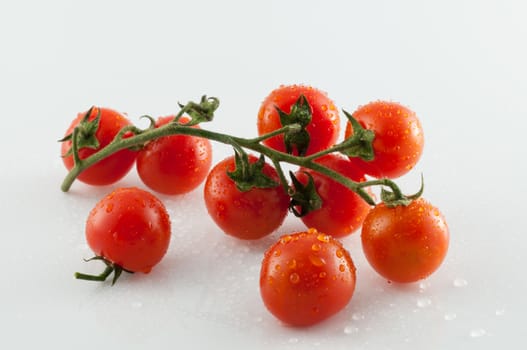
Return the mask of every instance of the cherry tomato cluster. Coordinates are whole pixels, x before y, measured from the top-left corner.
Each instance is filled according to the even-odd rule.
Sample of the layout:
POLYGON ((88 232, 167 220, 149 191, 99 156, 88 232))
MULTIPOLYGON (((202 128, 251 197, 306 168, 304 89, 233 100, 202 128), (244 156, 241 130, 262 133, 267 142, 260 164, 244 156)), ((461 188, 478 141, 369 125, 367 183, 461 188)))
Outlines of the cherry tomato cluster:
MULTIPOLYGON (((196 125, 211 118, 216 101, 203 98, 201 103, 184 106, 180 114, 155 120, 149 117, 151 124, 147 130, 138 129, 122 114, 110 109, 93 107, 74 120, 61 141, 64 164, 79 180, 92 185, 109 185, 122 178, 135 165, 140 178, 149 189, 162 194, 173 195, 192 191, 204 182, 204 201, 210 217, 228 235, 245 240, 258 239, 277 231, 290 211, 307 226, 298 232, 283 235, 265 252, 260 275, 260 289, 263 302, 269 311, 286 324, 304 326, 320 322, 344 308, 352 298, 356 282, 356 271, 352 258, 339 239, 361 229, 362 249, 373 269, 386 279, 397 282, 413 282, 427 277, 440 266, 448 250, 449 232, 445 219, 438 209, 421 197, 422 190, 411 196, 403 195, 393 180, 411 171, 421 157, 424 141, 422 127, 415 113, 397 102, 375 101, 360 107, 351 114, 343 111, 348 119, 343 142, 338 143, 341 122, 339 112, 327 94, 311 86, 292 85, 278 87, 263 101, 257 116, 258 138, 246 139, 210 132, 196 125), (231 144, 235 154, 212 166, 212 147, 209 139, 231 144), (290 171, 288 181, 281 166, 284 162, 299 166, 296 171, 290 171), (381 186, 381 202, 376 204, 370 186, 381 186), (84 161, 104 153, 97 161, 85 168, 80 167, 84 161)), ((107 264, 104 273, 96 276, 77 273, 77 279, 105 280, 113 271, 115 283, 122 271, 147 273, 165 256, 170 240, 170 220, 163 203, 150 192, 136 188, 119 188, 104 198, 90 212, 86 226, 86 238, 97 259, 107 264)))

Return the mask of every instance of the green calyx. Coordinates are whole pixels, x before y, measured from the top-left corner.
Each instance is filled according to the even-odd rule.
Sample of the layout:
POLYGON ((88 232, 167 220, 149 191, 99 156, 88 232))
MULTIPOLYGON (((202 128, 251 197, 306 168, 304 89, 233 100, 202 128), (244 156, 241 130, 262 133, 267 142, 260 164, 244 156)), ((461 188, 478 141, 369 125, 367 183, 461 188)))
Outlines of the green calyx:
POLYGON ((310 212, 321 208, 322 204, 322 200, 316 190, 316 187, 312 176, 309 172, 304 172, 308 177, 308 181, 305 185, 298 180, 294 173, 290 171, 290 175, 293 185, 290 189, 290 193, 289 194, 291 198, 289 210, 296 216, 300 217, 304 216, 310 212))
POLYGON ((353 130, 353 135, 341 143, 341 147, 340 152, 350 157, 357 157, 369 162, 374 159, 373 141, 375 137, 374 131, 363 128, 357 120, 350 114, 346 110, 342 110, 350 122, 353 130))
MULTIPOLYGON (((62 139, 58 141, 60 142, 71 141, 75 144, 77 149, 86 148, 97 149, 100 145, 99 141, 96 137, 96 133, 99 127, 101 115, 100 109, 97 109, 97 114, 95 118, 90 121, 89 119, 92 114, 92 112, 96 107, 92 106, 86 113, 73 132, 67 135, 62 139)), ((72 155, 74 151, 72 146, 64 156, 65 157, 72 155)))
POLYGON ((310 140, 310 135, 305 129, 312 119, 312 111, 308 101, 304 95, 300 95, 296 102, 291 106, 291 110, 289 114, 286 113, 277 107, 276 108, 279 115, 282 126, 296 124, 300 125, 300 129, 292 129, 284 133, 284 140, 286 151, 287 153, 292 154, 295 148, 300 156, 302 156, 306 153, 310 140))
POLYGON ((121 266, 112 262, 101 256, 95 256, 84 260, 87 262, 95 260, 99 260, 103 262, 106 266, 105 270, 101 274, 97 275, 93 275, 76 272, 74 275, 76 279, 86 280, 91 281, 97 281, 102 282, 106 280, 113 272, 114 276, 111 285, 113 286, 122 274, 122 272, 133 273, 133 271, 126 270, 121 266))
POLYGON ((235 169, 231 172, 227 172, 227 175, 235 182, 236 186, 242 193, 250 190, 253 188, 274 188, 280 184, 262 172, 265 164, 265 158, 262 153, 258 160, 252 163, 250 162, 247 154, 241 148, 239 149, 235 148, 235 169))

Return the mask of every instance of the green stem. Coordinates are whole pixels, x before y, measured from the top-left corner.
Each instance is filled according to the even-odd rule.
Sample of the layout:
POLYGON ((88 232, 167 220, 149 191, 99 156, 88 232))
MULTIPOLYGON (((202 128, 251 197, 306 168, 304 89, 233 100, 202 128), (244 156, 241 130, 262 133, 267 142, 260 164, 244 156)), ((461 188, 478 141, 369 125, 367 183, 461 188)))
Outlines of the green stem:
MULTIPOLYGON (((298 128, 298 124, 292 124, 262 136, 254 138, 241 138, 200 128, 194 128, 176 123, 169 123, 157 128, 148 128, 144 130, 133 129, 134 135, 126 138, 117 137, 108 145, 85 159, 79 159, 63 181, 61 188, 64 192, 68 191, 74 181, 81 172, 103 159, 123 149, 132 149, 149 141, 162 137, 176 134, 200 137, 232 146, 237 149, 245 148, 264 155, 271 160, 276 168, 284 188, 288 188, 288 183, 280 165, 283 162, 314 170, 335 180, 356 193, 371 205, 375 205, 375 201, 364 188, 377 185, 390 187, 396 196, 403 196, 396 183, 388 179, 382 179, 363 182, 356 182, 343 175, 313 161, 324 155, 349 147, 351 140, 347 140, 345 144, 341 143, 327 149, 308 156, 297 156, 275 150, 262 144, 262 141, 282 133, 298 128)), ((75 142, 73 142, 73 152, 75 157, 76 149, 75 142)))
POLYGON ((76 141, 78 137, 79 129, 80 128, 76 127, 73 129, 72 136, 72 155, 74 162, 74 166, 77 167, 77 166, 81 161, 78 151, 78 145, 76 141))
POLYGON ((285 192, 287 193, 289 192, 289 188, 288 181, 284 173, 280 163, 274 159, 272 159, 273 164, 278 174, 280 181, 285 192))
POLYGON ((108 265, 102 273, 98 275, 93 275, 76 272, 74 276, 77 279, 92 281, 101 281, 99 282, 105 281, 108 276, 114 271, 114 267, 108 265))

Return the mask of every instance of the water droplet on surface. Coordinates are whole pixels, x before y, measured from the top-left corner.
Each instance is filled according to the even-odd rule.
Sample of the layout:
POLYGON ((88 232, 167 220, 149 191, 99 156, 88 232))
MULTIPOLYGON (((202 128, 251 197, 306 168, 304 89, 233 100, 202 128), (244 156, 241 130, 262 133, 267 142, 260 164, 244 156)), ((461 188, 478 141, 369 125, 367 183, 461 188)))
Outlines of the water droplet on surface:
POLYGON ((486 335, 486 331, 485 330, 480 328, 481 329, 474 329, 470 331, 470 337, 474 338, 478 338, 483 336, 486 335))
POLYGON ((430 283, 425 281, 423 281, 419 283, 419 293, 425 293, 428 288, 430 287, 430 283))
POLYGON ((298 341, 298 338, 293 337, 289 339, 289 343, 294 344, 298 343, 299 339, 298 341))
POLYGON ((365 318, 364 314, 358 312, 354 312, 356 313, 353 313, 351 317, 353 319, 351 320, 357 321, 364 320, 365 318))
POLYGON ((416 303, 418 307, 423 308, 430 306, 432 303, 432 301, 428 298, 419 298, 416 303))
POLYGON ((444 319, 447 321, 451 321, 457 318, 457 315, 454 313, 448 313, 444 315, 444 319))
POLYGON ((465 279, 461 278, 457 278, 453 281, 453 285, 456 287, 465 287, 469 284, 468 283, 465 279))
POLYGON ((505 310, 503 309, 498 309, 497 311, 496 309, 495 315, 498 316, 503 316, 505 314, 505 310))
POLYGON ((348 335, 353 334, 358 332, 359 328, 354 326, 346 326, 344 329, 344 333, 348 335))
POLYGON ((143 305, 143 303, 139 301, 135 301, 131 303, 131 305, 132 307, 138 309, 136 308, 141 308, 143 305))

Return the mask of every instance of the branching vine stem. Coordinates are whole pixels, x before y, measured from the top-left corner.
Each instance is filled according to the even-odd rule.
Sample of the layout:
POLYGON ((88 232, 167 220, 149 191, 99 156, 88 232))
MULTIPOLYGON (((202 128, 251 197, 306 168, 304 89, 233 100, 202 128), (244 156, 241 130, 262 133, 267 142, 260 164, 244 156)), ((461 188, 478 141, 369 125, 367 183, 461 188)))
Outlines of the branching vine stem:
MULTIPOLYGON (((401 189, 390 179, 379 179, 363 182, 356 182, 316 162, 317 158, 327 154, 340 151, 349 146, 352 141, 348 139, 345 144, 341 143, 327 149, 308 156, 299 156, 278 151, 264 145, 261 141, 288 132, 295 132, 301 129, 301 125, 294 123, 283 127, 270 133, 254 138, 244 138, 216 132, 201 128, 193 128, 178 122, 183 113, 191 108, 190 103, 182 107, 172 123, 171 122, 155 129, 152 125, 145 129, 140 129, 134 126, 127 127, 120 131, 111 143, 85 159, 80 159, 76 142, 72 141, 72 149, 75 165, 65 177, 61 186, 62 191, 67 192, 77 177, 86 169, 114 153, 124 149, 134 149, 160 137, 179 134, 205 138, 214 141, 230 145, 237 149, 243 148, 262 154, 272 162, 277 171, 284 189, 288 190, 288 182, 280 164, 287 163, 314 170, 335 180, 359 195, 370 205, 375 205, 375 201, 365 188, 378 185, 388 187, 397 196, 402 197, 401 189)), ((74 128, 72 137, 75 141, 79 130, 74 128)))

